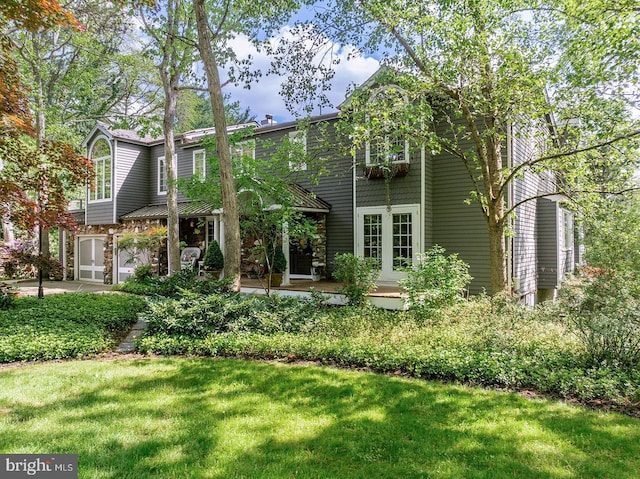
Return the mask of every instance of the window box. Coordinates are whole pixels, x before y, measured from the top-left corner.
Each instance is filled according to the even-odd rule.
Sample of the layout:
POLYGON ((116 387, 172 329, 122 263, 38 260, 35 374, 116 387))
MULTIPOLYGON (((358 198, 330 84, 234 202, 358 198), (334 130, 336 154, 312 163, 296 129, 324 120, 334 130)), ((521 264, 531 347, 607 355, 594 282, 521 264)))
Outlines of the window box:
POLYGON ((376 179, 390 177, 402 177, 407 175, 409 171, 410 163, 406 162, 400 163, 393 163, 385 165, 370 165, 364 167, 364 175, 369 179, 376 179))

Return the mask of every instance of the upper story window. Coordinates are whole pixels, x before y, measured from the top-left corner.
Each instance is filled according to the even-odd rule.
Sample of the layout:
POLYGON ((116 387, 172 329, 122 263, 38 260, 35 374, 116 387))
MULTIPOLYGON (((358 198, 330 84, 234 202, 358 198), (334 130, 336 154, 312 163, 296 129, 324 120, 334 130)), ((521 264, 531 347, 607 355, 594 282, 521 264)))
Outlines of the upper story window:
POLYGON ((240 161, 244 158, 255 158, 255 141, 251 140, 241 142, 237 143, 230 146, 232 160, 235 162, 240 161))
POLYGON ((365 165, 372 166, 388 163, 408 163, 410 158, 409 143, 402 132, 405 121, 403 117, 405 113, 407 101, 404 91, 396 86, 386 86, 380 88, 372 94, 369 107, 371 111, 370 115, 376 117, 368 119, 369 139, 365 145, 365 165))
POLYGON ((164 156, 158 157, 158 194, 167 194, 167 174, 166 161, 164 156))
POLYGON ((294 131, 289 133, 289 140, 291 148, 290 153, 289 169, 293 171, 307 171, 307 163, 300 159, 306 157, 307 147, 307 141, 306 132, 302 131, 294 131))
POLYGON ((193 174, 199 177, 203 181, 206 176, 206 154, 205 150, 197 150, 193 152, 193 174))
POLYGON ((251 159, 255 159, 255 140, 248 140, 237 143, 231 145, 230 148, 231 157, 234 168, 241 172, 246 171, 244 164, 247 160, 251 159))
POLYGON ((110 200, 112 196, 112 165, 111 148, 108 141, 104 138, 100 138, 92 146, 89 157, 93 163, 94 174, 89 193, 89 201, 99 201, 110 200))
MULTIPOLYGON (((168 177, 167 166, 165 156, 160 156, 162 157, 158 157, 158 163, 157 167, 158 175, 157 182, 158 190, 158 194, 162 195, 167 193, 168 185, 168 177)), ((177 157, 175 154, 173 160, 174 172, 177 166, 177 157)))

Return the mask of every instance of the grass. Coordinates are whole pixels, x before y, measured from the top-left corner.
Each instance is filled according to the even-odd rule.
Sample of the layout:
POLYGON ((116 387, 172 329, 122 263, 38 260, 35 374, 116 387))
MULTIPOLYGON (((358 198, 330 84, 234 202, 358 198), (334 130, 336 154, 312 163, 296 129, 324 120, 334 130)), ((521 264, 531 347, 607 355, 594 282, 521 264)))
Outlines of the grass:
POLYGON ((0 453, 78 453, 80 478, 93 478, 310 478, 633 478, 640 472, 640 421, 621 415, 590 411, 553 401, 528 400, 518 395, 360 372, 237 360, 167 358, 111 361, 80 361, 0 369, 0 453))
POLYGON ((41 300, 32 297, 17 299, 13 308, 6 310, 0 310, 0 362, 22 361, 48 359, 73 358, 94 354, 112 349, 137 319, 137 313, 146 307, 146 301, 139 297, 121 294, 100 294, 78 293, 74 294, 50 295, 41 300))

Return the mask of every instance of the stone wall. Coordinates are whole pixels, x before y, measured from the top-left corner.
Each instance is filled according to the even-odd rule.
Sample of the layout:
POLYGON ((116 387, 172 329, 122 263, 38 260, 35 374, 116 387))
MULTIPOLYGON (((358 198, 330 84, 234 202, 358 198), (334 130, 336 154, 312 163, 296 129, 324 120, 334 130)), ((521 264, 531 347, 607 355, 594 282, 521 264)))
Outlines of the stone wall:
POLYGON ((164 220, 148 219, 146 220, 134 220, 126 221, 122 224, 102 225, 81 225, 77 228, 76 233, 67 233, 67 251, 66 266, 67 280, 75 279, 75 238, 79 235, 105 235, 105 240, 103 245, 104 261, 104 284, 113 284, 113 255, 114 237, 119 234, 126 233, 140 233, 164 224, 164 220))

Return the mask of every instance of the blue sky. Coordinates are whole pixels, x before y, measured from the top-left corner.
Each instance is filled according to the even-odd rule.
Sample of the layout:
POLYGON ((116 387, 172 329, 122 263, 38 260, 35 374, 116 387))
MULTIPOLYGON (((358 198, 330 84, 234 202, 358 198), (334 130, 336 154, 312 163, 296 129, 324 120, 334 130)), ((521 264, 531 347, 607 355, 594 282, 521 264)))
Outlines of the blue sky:
MULTIPOLYGON (((263 76, 258 83, 254 85, 248 90, 240 86, 229 85, 225 87, 223 91, 230 93, 233 100, 238 100, 243 108, 248 107, 258 120, 264 119, 266 114, 273 115, 275 120, 280 123, 294 119, 292 114, 287 110, 279 92, 283 78, 276 76, 263 76)), ((336 110, 337 106, 344 100, 349 84, 360 84, 370 77, 379 67, 378 59, 361 55, 350 55, 354 50, 353 46, 332 44, 334 54, 341 60, 335 68, 336 72, 332 82, 332 88, 328 95, 333 107, 314 111, 314 114, 325 113, 336 110)), ((256 52, 247 37, 238 37, 231 41, 231 46, 241 58, 251 54, 254 60, 254 66, 264 71, 268 70, 270 59, 263 53, 256 52)), ((286 35, 289 27, 285 27, 281 30, 280 35, 286 35)))

